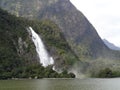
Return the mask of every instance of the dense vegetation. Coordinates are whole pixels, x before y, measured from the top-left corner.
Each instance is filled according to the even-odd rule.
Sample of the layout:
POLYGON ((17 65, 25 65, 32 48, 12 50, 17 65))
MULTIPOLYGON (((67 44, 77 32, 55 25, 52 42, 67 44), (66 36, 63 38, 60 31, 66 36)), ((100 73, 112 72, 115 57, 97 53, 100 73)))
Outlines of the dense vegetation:
POLYGON ((45 78, 75 78, 75 75, 72 73, 67 74, 69 73, 65 70, 61 73, 57 73, 56 71, 52 70, 52 66, 47 66, 49 67, 45 68, 42 66, 38 64, 39 65, 30 65, 25 67, 21 67, 15 68, 9 71, 2 71, 0 74, 0 79, 9 79, 24 78, 34 79, 45 78))
POLYGON ((120 71, 118 70, 113 70, 109 68, 107 68, 100 70, 97 74, 93 74, 92 77, 103 78, 111 78, 120 77, 120 71))

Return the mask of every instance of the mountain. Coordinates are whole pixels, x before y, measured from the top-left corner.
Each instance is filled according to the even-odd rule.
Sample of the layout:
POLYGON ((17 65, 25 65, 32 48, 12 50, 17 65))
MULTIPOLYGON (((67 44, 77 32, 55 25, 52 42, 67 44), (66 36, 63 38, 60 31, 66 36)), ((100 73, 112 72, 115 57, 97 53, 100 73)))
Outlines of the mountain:
POLYGON ((116 46, 112 43, 111 44, 108 40, 104 39, 103 40, 104 42, 110 49, 115 50, 120 50, 120 48, 116 46))
POLYGON ((105 55, 106 52, 109 52, 109 48, 105 45, 97 33, 95 29, 82 13, 75 8, 69 0, 28 0, 30 1, 26 0, 1 0, 0 3, 1 8, 2 8, 13 14, 17 16, 29 18, 29 19, 50 20, 57 24, 63 33, 67 41, 72 49, 79 58, 79 59, 83 60, 92 58, 93 59, 98 58, 105 55))
MULTIPOLYGON (((63 70, 67 68, 67 70, 76 73, 78 76, 82 74, 84 75, 91 76, 96 76, 99 72, 100 71, 105 69, 106 70, 105 68, 109 68, 113 70, 119 71, 120 65, 119 66, 120 60, 120 52, 112 50, 107 47, 99 36, 96 30, 83 14, 74 7, 72 3, 68 0, 16 0, 0 0, 0 7, 5 10, 6 10, 10 13, 15 15, 20 18, 22 17, 22 18, 26 19, 24 20, 23 21, 26 26, 23 26, 22 24, 18 25, 20 21, 18 19, 18 23, 16 19, 16 26, 14 25, 13 24, 14 28, 12 30, 11 25, 11 24, 12 23, 8 24, 10 22, 9 19, 7 21, 7 26, 11 28, 12 31, 18 29, 15 27, 21 26, 19 30, 20 30, 20 34, 19 31, 13 32, 17 40, 16 39, 16 43, 22 39, 19 40, 18 35, 20 38, 19 34, 23 36, 20 37, 23 37, 22 42, 23 40, 29 43, 29 39, 26 39, 27 34, 26 33, 21 31, 21 30, 25 30, 26 27, 31 26, 42 38, 47 49, 50 54, 55 60, 55 65, 57 69, 62 68, 63 70)), ((32 43, 29 48, 29 52, 35 59, 36 57, 34 44, 32 43), (34 52, 31 51, 34 49, 34 52)), ((29 53, 22 53, 23 56, 27 59, 26 55, 29 53)), ((31 62, 33 62, 32 58, 28 57, 29 58, 31 62)), ((3 27, 8 29, 2 30, 6 31, 9 29, 6 27, 3 27)), ((1 25, 1 27, 6 26, 6 25, 1 25)), ((12 45, 9 46, 15 47, 12 43, 12 45)), ((14 44, 18 46, 17 47, 20 45, 18 44, 14 44)), ((36 58, 35 61, 37 61, 36 58)), ((5 18, 8 16, 4 17, 5 18)), ((13 40, 15 39, 10 39, 13 40)), ((15 48, 13 49, 16 50, 15 48)))

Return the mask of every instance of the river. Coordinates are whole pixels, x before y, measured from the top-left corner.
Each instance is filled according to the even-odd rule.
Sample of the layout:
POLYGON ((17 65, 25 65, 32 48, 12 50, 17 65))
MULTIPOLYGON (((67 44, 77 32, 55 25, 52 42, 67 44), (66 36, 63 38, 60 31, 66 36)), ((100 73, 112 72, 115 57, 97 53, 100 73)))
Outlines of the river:
POLYGON ((117 79, 46 79, 30 80, 0 80, 0 90, 120 90, 120 78, 115 78, 117 79))

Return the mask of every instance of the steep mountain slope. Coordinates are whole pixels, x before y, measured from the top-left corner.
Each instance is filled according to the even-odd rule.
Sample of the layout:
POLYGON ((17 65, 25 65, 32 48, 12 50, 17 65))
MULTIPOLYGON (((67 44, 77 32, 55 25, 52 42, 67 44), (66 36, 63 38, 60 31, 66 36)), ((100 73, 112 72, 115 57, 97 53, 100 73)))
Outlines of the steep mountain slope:
POLYGON ((69 0, 30 0, 28 3, 28 0, 6 0, 2 0, 0 1, 0 5, 3 9, 7 10, 13 14, 14 14, 17 16, 28 17, 26 18, 33 19, 38 19, 42 20, 46 19, 51 20, 56 23, 64 34, 65 37, 67 41, 72 49, 77 55, 80 58, 78 59, 84 60, 89 58, 89 59, 93 58, 92 59, 98 58, 102 56, 104 57, 106 53, 108 53, 110 52, 108 47, 106 46, 98 35, 95 29, 89 22, 84 15, 73 6, 69 0))
MULTIPOLYGON (((29 21, 25 19, 21 18, 17 18, 0 9, 0 69, 1 75, 0 73, 0 78, 1 78, 5 77, 3 76, 9 74, 11 77, 11 75, 14 71, 16 74, 14 75, 18 75, 16 70, 17 70, 21 71, 19 73, 21 74, 22 72, 21 70, 25 70, 21 68, 32 65, 35 65, 34 69, 35 67, 36 69, 38 64, 40 65, 39 59, 36 52, 34 44, 31 39, 31 37, 28 32, 26 28, 27 28, 30 26, 39 34, 40 34, 43 41, 44 42, 47 49, 50 54, 54 59, 55 60, 55 64, 54 65, 55 69, 67 69, 75 63, 78 59, 75 54, 74 54, 64 38, 64 37, 57 26, 57 25, 52 22, 47 20, 38 22, 36 21, 29 21), (21 69, 18 69, 19 68, 21 69)), ((31 71, 30 70, 31 74, 35 74, 31 72, 33 71, 31 71)), ((44 71, 44 69, 43 68, 43 73, 44 71)), ((32 69, 33 68, 29 67, 30 68, 32 69)), ((34 71, 35 72, 38 70, 34 71)), ((45 73, 47 70, 45 69, 46 70, 45 73)), ((26 71, 22 71, 24 72, 26 71)), ((19 75, 21 76, 23 75, 19 75)))
POLYGON ((104 42, 110 49, 115 50, 120 50, 120 48, 109 42, 108 40, 104 39, 103 40, 104 42))

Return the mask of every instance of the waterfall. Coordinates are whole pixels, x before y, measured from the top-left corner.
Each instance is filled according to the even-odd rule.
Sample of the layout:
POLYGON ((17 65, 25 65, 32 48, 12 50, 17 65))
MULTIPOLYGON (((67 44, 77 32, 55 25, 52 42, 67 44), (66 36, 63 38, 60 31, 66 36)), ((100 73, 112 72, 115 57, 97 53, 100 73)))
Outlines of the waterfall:
POLYGON ((32 38, 32 42, 33 41, 36 48, 36 50, 38 54, 40 61, 40 62, 44 67, 48 67, 46 66, 54 64, 54 60, 53 59, 48 53, 41 38, 40 37, 30 26, 27 30, 30 32, 32 38))

